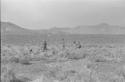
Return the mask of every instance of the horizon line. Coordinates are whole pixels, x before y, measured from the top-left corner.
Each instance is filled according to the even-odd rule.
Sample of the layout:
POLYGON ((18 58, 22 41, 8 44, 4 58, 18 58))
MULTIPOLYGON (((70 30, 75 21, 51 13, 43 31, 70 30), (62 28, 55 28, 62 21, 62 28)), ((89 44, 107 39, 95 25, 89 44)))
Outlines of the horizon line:
POLYGON ((46 27, 42 28, 37 28, 39 29, 33 28, 27 28, 18 24, 15 23, 11 21, 0 21, 0 23, 4 22, 5 23, 9 23, 19 26, 21 28, 32 30, 47 30, 55 28, 59 29, 64 28, 73 28, 83 26, 91 26, 102 25, 115 26, 125 27, 125 26, 118 25, 112 24, 106 23, 108 22, 103 22, 96 24, 89 24, 83 25, 69 26, 52 26, 49 28, 44 28, 46 27))

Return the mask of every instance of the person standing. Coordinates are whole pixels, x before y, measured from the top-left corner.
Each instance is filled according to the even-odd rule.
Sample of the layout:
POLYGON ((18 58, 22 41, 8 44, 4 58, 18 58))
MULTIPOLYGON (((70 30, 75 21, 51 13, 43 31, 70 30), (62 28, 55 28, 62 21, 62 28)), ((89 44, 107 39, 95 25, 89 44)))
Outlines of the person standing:
POLYGON ((45 39, 43 42, 43 51, 47 51, 47 41, 45 39))

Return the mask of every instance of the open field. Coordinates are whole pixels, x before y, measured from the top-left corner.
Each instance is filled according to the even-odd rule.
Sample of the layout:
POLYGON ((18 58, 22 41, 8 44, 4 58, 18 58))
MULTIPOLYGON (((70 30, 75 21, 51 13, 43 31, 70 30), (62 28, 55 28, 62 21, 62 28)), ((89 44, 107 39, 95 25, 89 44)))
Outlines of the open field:
POLYGON ((54 44, 46 44, 43 42, 40 44, 27 44, 23 45, 5 44, 1 45, 1 74, 1 81, 4 82, 125 82, 125 45, 122 43, 117 44, 119 43, 113 44, 115 43, 99 44, 100 43, 93 44, 87 43, 89 44, 79 43, 78 45, 78 42, 73 43, 67 43, 63 40, 62 42, 54 44))
POLYGON ((0 52, 1 60, 0 58, 1 68, 1 78, 0 82, 125 82, 125 0, 0 0, 1 7, 0 28, 0 39, 1 43, 0 52))
POLYGON ((109 43, 112 44, 110 43, 118 44, 116 43, 120 44, 118 43, 124 44, 125 42, 125 37, 124 33, 123 35, 118 34, 120 35, 113 35, 97 34, 83 34, 85 35, 81 34, 70 34, 72 35, 68 34, 69 35, 63 34, 54 34, 56 35, 50 34, 52 35, 46 34, 42 34, 38 35, 38 34, 33 35, 35 34, 31 35, 33 34, 28 35, 12 34, 8 34, 4 35, 4 34, 0 37, 2 38, 2 42, 9 44, 11 44, 20 45, 18 44, 23 45, 28 42, 29 43, 37 44, 41 42, 43 40, 47 40, 49 44, 50 43, 59 43, 62 38, 65 38, 66 43, 69 43, 67 42, 71 43, 76 40, 78 40, 82 42, 82 44, 92 44, 90 43, 96 44, 94 43, 101 44, 105 44, 109 43))

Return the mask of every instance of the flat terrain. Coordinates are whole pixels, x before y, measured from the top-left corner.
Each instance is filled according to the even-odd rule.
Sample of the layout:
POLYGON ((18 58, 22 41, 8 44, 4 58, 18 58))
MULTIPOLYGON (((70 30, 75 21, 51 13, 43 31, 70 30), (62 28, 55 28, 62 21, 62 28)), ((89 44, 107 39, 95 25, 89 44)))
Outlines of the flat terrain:
POLYGON ((108 39, 110 41, 111 39, 112 38, 102 39, 107 42, 105 42, 101 42, 101 37, 96 38, 92 40, 92 38, 88 38, 87 40, 90 39, 90 41, 94 42, 95 40, 96 44, 88 41, 88 43, 80 40, 76 40, 76 43, 73 43, 73 40, 69 43, 66 38, 65 41, 55 42, 55 44, 52 44, 52 43, 48 41, 46 46, 47 50, 43 47, 45 47, 45 43, 43 42, 40 44, 34 44, 30 43, 26 45, 20 45, 5 43, 1 45, 1 68, 2 66, 1 74, 2 82, 125 82, 125 47, 123 37, 123 35, 121 41, 118 36, 118 40, 116 39, 112 39, 112 41, 107 43, 108 39), (77 42, 81 41, 80 42, 80 43, 77 42))
POLYGON ((1 36, 2 40, 2 42, 9 44, 11 44, 20 45, 18 44, 24 45, 26 43, 30 43, 37 44, 44 40, 46 40, 50 43, 55 43, 53 42, 58 43, 59 43, 61 39, 62 40, 64 38, 66 42, 72 43, 72 42, 76 40, 80 41, 85 44, 89 44, 93 43, 96 44, 94 43, 102 44, 113 43, 117 44, 118 43, 123 43, 124 45, 125 41, 125 35, 113 35, 97 34, 93 34, 95 35, 91 34, 83 35, 84 34, 79 35, 81 34, 75 34, 69 35, 71 34, 67 35, 63 34, 60 35, 60 34, 55 35, 51 34, 53 35, 46 34, 36 35, 38 34, 34 35, 21 35, 15 34, 17 35, 13 34, 15 35, 11 34, 9 35, 8 33, 7 35, 3 35, 1 36))

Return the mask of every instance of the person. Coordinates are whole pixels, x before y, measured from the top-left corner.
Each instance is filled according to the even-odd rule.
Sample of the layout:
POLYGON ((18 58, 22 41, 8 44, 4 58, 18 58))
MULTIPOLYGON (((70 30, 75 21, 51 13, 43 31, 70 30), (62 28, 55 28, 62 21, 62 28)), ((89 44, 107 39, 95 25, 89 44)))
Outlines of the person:
POLYGON ((47 49, 47 41, 45 39, 43 42, 43 51, 46 51, 47 49))
POLYGON ((77 49, 78 47, 80 49, 82 46, 80 42, 80 41, 75 42, 77 41, 73 41, 73 45, 74 43, 77 49))
POLYGON ((62 49, 65 49, 65 41, 63 37, 62 42, 62 49))
POLYGON ((32 54, 33 53, 33 49, 31 49, 33 48, 29 49, 29 53, 32 54))
POLYGON ((82 47, 80 41, 78 41, 78 45, 77 43, 78 46, 76 47, 80 49, 82 47))

